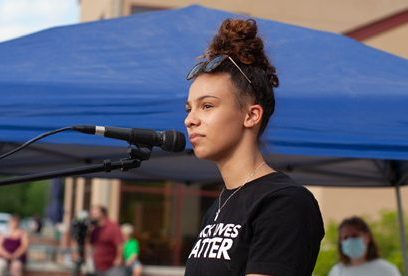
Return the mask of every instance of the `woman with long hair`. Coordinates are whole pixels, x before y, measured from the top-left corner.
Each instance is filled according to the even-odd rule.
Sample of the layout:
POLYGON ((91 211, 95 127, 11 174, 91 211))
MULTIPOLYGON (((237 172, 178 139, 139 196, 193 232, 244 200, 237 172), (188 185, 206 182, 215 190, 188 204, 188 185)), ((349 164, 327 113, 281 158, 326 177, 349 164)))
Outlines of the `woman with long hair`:
POLYGON ((185 123, 195 155, 199 158, 213 161, 218 167, 224 183, 218 198, 204 216, 201 230, 188 258, 185 275, 189 276, 212 275, 249 275, 308 276, 312 273, 324 233, 323 224, 319 208, 314 196, 305 188, 297 184, 287 175, 269 166, 262 154, 260 147, 260 139, 275 108, 274 89, 280 84, 275 67, 271 63, 265 53, 263 40, 259 37, 256 20, 227 19, 222 24, 202 59, 188 74, 187 79, 192 80, 186 104, 187 115, 185 123))
POLYGON ((364 276, 368 275, 373 276, 400 276, 398 269, 393 265, 380 257, 379 250, 371 230, 367 223, 362 218, 355 216, 342 220, 338 228, 339 233, 338 242, 338 248, 340 259, 340 263, 336 264, 330 271, 329 276, 364 276))

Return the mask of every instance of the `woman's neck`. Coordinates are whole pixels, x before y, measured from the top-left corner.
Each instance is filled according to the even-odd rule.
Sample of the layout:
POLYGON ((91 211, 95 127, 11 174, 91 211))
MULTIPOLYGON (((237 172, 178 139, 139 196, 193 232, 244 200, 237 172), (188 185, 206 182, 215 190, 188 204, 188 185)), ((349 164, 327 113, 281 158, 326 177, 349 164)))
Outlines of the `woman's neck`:
POLYGON ((248 146, 249 147, 241 147, 233 152, 228 158, 216 162, 222 176, 224 182, 227 189, 233 189, 245 184, 245 183, 275 171, 267 165, 262 155, 257 146, 252 148, 248 146))
POLYGON ((350 264, 353 266, 358 266, 364 264, 366 262, 365 257, 361 257, 363 258, 356 259, 352 259, 350 260, 350 264))
POLYGON ((13 236, 19 233, 20 232, 19 228, 10 228, 9 233, 9 235, 13 236))

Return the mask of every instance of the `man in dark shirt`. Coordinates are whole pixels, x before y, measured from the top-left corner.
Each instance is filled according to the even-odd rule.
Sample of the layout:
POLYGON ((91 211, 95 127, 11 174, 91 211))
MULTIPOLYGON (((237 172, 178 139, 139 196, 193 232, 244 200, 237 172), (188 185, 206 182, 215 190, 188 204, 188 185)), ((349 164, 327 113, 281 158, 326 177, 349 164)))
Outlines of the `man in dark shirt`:
POLYGON ((90 242, 93 250, 93 259, 97 275, 105 276, 114 275, 124 275, 121 266, 122 262, 123 240, 119 225, 115 222, 109 220, 106 207, 101 206, 94 206, 91 210, 91 218, 96 224, 95 228, 92 230, 90 242))

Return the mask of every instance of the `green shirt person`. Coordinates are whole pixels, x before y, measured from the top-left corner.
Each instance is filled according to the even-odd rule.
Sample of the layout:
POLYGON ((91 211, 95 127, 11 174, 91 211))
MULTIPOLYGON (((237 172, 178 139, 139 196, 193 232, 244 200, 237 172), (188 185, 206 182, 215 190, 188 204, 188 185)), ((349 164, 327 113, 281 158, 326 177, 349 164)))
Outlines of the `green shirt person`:
POLYGON ((140 245, 138 241, 134 237, 134 227, 130 224, 123 224, 121 227, 123 237, 125 241, 123 251, 123 255, 125 263, 130 275, 135 276, 140 276, 142 272, 142 265, 139 260, 140 250, 140 245))
POLYGON ((125 242, 123 254, 124 254, 124 259, 127 264, 129 261, 133 261, 135 256, 137 257, 140 253, 140 246, 138 240, 134 239, 129 239, 129 240, 125 242))

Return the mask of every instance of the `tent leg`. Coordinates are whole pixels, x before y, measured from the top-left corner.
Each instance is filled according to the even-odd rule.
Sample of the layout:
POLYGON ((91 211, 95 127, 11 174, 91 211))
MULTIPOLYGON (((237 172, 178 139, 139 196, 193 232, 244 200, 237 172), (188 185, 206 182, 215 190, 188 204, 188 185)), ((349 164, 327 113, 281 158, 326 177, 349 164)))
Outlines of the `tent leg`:
POLYGON ((401 241, 403 257, 404 267, 404 274, 402 275, 408 276, 408 257, 407 246, 406 233, 404 221, 404 214, 402 206, 401 192, 399 183, 395 185, 396 189, 397 204, 398 210, 398 216, 400 232, 401 241))

